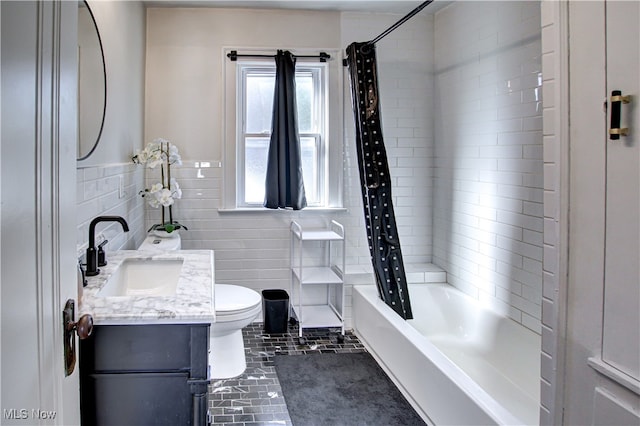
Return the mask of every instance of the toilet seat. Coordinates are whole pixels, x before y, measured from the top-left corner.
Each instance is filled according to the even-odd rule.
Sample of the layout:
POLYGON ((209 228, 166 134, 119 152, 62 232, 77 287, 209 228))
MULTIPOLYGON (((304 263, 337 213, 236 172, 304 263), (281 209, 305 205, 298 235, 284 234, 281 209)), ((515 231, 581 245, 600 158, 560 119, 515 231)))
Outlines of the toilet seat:
POLYGON ((244 317, 251 315, 257 315, 253 313, 261 308, 261 298, 258 293, 250 289, 241 286, 221 284, 214 284, 215 298, 214 296, 216 318, 216 322, 232 321, 244 317))

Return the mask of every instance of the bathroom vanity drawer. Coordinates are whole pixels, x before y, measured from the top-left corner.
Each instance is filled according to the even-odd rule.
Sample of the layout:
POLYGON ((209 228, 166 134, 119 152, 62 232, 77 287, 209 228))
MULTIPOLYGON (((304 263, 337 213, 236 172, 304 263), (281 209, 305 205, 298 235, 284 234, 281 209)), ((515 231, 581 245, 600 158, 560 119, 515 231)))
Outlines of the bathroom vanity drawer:
POLYGON ((81 360, 82 366, 86 371, 101 372, 138 372, 192 370, 192 377, 206 377, 207 371, 209 326, 197 324, 191 325, 172 325, 151 325, 95 326, 93 335, 88 339, 81 341, 81 360))
POLYGON ((82 418, 83 424, 120 426, 125 425, 150 424, 171 426, 192 424, 192 398, 189 390, 188 379, 188 372, 183 373, 150 373, 118 374, 92 374, 87 377, 83 391, 82 400, 82 418))

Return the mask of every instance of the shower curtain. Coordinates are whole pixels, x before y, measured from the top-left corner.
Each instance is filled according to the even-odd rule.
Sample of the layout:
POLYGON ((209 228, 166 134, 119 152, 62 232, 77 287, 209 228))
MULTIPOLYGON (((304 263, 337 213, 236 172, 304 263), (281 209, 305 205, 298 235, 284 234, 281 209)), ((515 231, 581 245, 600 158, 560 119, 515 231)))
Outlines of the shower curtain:
POLYGON ((296 92, 295 83, 295 58, 291 52, 279 50, 275 56, 276 68, 272 124, 272 132, 269 147, 265 186, 265 196, 264 207, 274 209, 291 207, 295 210, 303 209, 307 205, 303 181, 300 142, 297 121, 296 92))
POLYGON ((404 319, 413 318, 392 201, 391 182, 382 134, 378 88, 375 45, 370 43, 353 43, 347 47, 347 65, 349 70, 354 116, 356 127, 356 145, 367 235, 370 252, 379 294, 382 300, 404 319))

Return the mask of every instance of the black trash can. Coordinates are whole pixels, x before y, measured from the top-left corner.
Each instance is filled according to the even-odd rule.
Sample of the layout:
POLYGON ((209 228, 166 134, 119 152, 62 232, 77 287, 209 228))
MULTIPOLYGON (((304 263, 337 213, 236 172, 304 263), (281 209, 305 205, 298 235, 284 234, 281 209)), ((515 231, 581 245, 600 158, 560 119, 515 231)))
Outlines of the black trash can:
POLYGON ((289 312, 289 294, 284 290, 278 289, 262 290, 263 304, 264 331, 267 333, 286 333, 288 328, 289 312))

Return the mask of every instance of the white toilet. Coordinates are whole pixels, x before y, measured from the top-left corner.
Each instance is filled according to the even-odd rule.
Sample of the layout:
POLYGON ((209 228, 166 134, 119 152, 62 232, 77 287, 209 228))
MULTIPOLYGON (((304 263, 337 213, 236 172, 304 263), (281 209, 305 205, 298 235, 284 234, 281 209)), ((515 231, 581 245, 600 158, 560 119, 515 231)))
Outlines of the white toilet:
MULTIPOLYGON (((211 370, 210 374, 212 379, 225 379, 239 376, 246 370, 246 360, 242 333, 242 329, 248 325, 260 314, 262 307, 261 295, 253 290, 240 286, 214 283, 214 296, 216 321, 211 325, 210 334, 210 344, 209 363, 211 370)), ((181 241, 180 234, 167 238, 161 238, 154 236, 148 236, 138 249, 156 251, 177 250, 181 249, 181 241)))
POLYGON ((242 374, 246 368, 246 362, 242 329, 251 323, 261 313, 262 305, 261 295, 252 289, 234 285, 220 284, 215 284, 214 288, 215 298, 215 307, 216 319, 211 328, 210 349, 209 363, 211 367, 211 379, 222 379, 236 377, 242 374))

